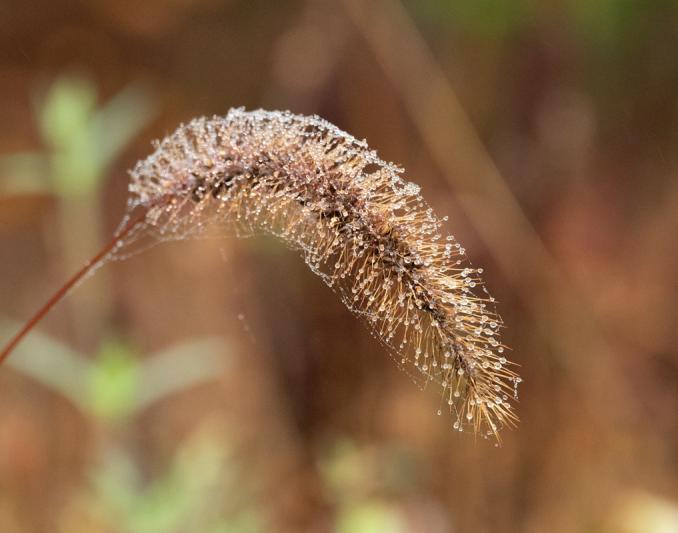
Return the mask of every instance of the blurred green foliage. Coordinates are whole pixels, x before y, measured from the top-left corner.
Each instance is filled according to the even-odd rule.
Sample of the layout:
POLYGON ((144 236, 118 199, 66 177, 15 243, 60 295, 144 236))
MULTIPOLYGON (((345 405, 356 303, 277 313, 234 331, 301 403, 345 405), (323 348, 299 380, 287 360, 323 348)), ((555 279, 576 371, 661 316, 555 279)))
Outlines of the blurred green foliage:
POLYGON ((104 105, 99 106, 96 85, 89 79, 83 76, 65 75, 56 79, 44 93, 35 98, 36 121, 45 146, 45 151, 3 155, 0 159, 0 167, 4 173, 3 190, 7 193, 30 191, 50 192, 60 196, 82 195, 90 194, 100 186, 108 168, 121 151, 149 120, 153 113, 154 106, 148 91, 139 85, 132 85, 119 92, 104 105))
MULTIPOLYGON (((263 531, 262 518, 240 476, 237 461, 229 451, 228 437, 223 434, 223 426, 206 422, 199 425, 178 448, 165 472, 145 482, 132 450, 115 439, 114 435, 127 426, 148 407, 193 387, 219 379, 228 367, 223 353, 228 349, 222 340, 209 338, 191 340, 140 360, 133 347, 119 339, 105 340, 93 362, 45 335, 37 332, 27 338, 8 361, 8 365, 70 401, 107 433, 87 474, 89 483, 80 489, 72 505, 84 507, 82 512, 107 530, 131 533, 168 533, 177 532, 252 533, 263 531), (234 501, 225 517, 221 500, 226 497, 234 501)), ((16 329, 16 324, 6 323, 0 329, 3 334, 16 329)))
MULTIPOLYGON (((38 382, 55 393, 66 398, 84 414, 90 415, 100 420, 112 423, 129 420, 154 404, 197 385, 217 379, 225 373, 229 362, 223 358, 228 346, 221 339, 208 337, 192 339, 141 359, 132 346, 118 339, 109 339, 104 342, 93 361, 39 331, 34 331, 19 345, 7 365, 38 382)), ((18 324, 6 321, 0 331, 5 337, 18 328, 18 324)))
POLYGON ((676 9, 676 3, 672 0, 566 0, 563 6, 554 7, 534 0, 414 0, 408 0, 407 4, 420 20, 448 29, 454 28, 478 39, 485 39, 489 37, 507 37, 534 24, 539 16, 547 16, 550 11, 560 16, 564 13, 568 14, 572 27, 583 37, 582 44, 592 51, 604 51, 612 53, 616 49, 626 50, 630 46, 641 43, 647 32, 651 30, 650 24, 665 15, 668 23, 671 19, 670 13, 676 9))
POLYGON ((119 341, 108 341, 102 347, 95 364, 91 370, 88 382, 89 398, 88 402, 92 413, 98 418, 116 420, 128 418, 133 412, 140 383, 139 362, 130 349, 119 341))
POLYGON ((91 474, 91 491, 83 495, 89 511, 95 514, 99 520, 109 524, 119 531, 134 533, 211 532, 254 533, 262 530, 260 514, 247 500, 251 497, 236 472, 237 467, 228 450, 228 441, 207 423, 200 426, 180 445, 171 464, 163 474, 147 483, 143 483, 135 466, 123 450, 108 450, 101 463, 91 474), (235 504, 233 512, 224 516, 222 499, 231 498, 235 504))
POLYGON ((408 530, 397 513, 385 503, 376 501, 367 501, 345 508, 341 513, 338 520, 337 529, 337 533, 404 533, 408 530))
POLYGON ((410 451, 401 446, 385 444, 379 447, 362 447, 349 440, 339 438, 320 462, 320 471, 328 493, 337 507, 337 533, 395 533, 408 531, 403 515, 397 507, 389 504, 388 497, 398 498, 417 486, 419 469, 410 451))

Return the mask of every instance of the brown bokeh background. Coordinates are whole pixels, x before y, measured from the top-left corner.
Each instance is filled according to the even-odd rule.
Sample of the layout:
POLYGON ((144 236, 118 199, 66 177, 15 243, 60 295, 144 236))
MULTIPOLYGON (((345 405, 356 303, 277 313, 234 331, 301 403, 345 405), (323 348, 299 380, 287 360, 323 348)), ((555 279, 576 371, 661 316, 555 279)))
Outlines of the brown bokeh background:
POLYGON ((400 163, 467 250, 475 265, 481 265, 506 325, 504 337, 522 374, 518 429, 504 432, 502 447, 452 430, 434 388, 421 392, 392 363, 382 348, 293 252, 268 237, 168 242, 101 269, 55 309, 0 371, 0 532, 306 532, 678 532, 678 274, 678 4, 672 1, 324 0, 293 1, 235 0, 4 0, 0 12, 0 344, 112 233, 125 211, 126 170, 151 150, 149 142, 197 115, 223 114, 236 105, 317 114, 369 143, 385 159, 400 163))

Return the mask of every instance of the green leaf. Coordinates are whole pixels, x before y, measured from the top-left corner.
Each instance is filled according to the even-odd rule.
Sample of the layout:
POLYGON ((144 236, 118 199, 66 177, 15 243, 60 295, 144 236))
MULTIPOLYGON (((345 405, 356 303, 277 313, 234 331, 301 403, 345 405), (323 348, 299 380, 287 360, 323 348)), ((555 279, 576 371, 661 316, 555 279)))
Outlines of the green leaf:
POLYGON ((49 144, 58 149, 73 144, 86 130, 95 108, 97 95, 95 85, 83 77, 65 76, 56 80, 49 89, 39 109, 40 126, 43 137, 49 144))
POLYGON ((99 110, 96 106, 96 88, 92 82, 84 78, 64 76, 53 83, 39 107, 39 118, 41 133, 51 150, 50 158, 52 167, 51 178, 54 192, 63 196, 90 194, 100 186, 108 167, 137 133, 149 120, 153 106, 149 92, 138 86, 131 86, 121 91, 99 110))
POLYGON ((139 364, 128 347, 119 342, 109 342, 104 345, 91 373, 89 381, 89 408, 97 416, 105 420, 117 421, 128 417, 133 413, 139 391, 139 364))
MULTIPOLYGON (((66 398, 83 411, 87 410, 87 403, 82 399, 86 397, 88 378, 91 371, 91 363, 81 355, 54 339, 37 331, 32 331, 16 348, 11 357, 7 359, 6 364, 15 370, 33 379, 42 385, 66 398)), ((3 338, 8 338, 19 329, 20 324, 7 321, 3 321, 0 329, 3 338)))

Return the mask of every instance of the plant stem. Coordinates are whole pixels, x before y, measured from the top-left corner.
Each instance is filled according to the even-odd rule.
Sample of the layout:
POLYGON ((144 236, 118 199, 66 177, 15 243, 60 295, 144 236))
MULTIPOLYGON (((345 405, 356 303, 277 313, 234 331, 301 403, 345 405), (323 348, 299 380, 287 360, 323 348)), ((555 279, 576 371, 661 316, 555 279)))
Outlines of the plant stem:
POLYGON ((67 293, 108 255, 116 246, 123 239, 135 228, 145 220, 145 212, 131 220, 95 255, 63 285, 53 295, 24 325, 20 331, 10 340, 0 353, 0 365, 9 356, 19 343, 42 319, 67 293))

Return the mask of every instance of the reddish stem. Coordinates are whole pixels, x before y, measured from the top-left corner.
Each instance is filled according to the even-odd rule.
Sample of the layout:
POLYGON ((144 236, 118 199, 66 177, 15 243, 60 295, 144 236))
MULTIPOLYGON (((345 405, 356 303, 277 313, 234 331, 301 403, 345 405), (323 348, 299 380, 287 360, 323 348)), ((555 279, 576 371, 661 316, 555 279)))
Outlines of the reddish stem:
POLYGON ((121 240, 129 234, 139 224, 145 220, 145 212, 126 224, 121 231, 114 236, 111 240, 62 286, 58 289, 54 295, 37 311, 35 315, 26 322, 22 328, 7 344, 0 353, 0 365, 10 355, 19 343, 64 296, 111 252, 121 240))

